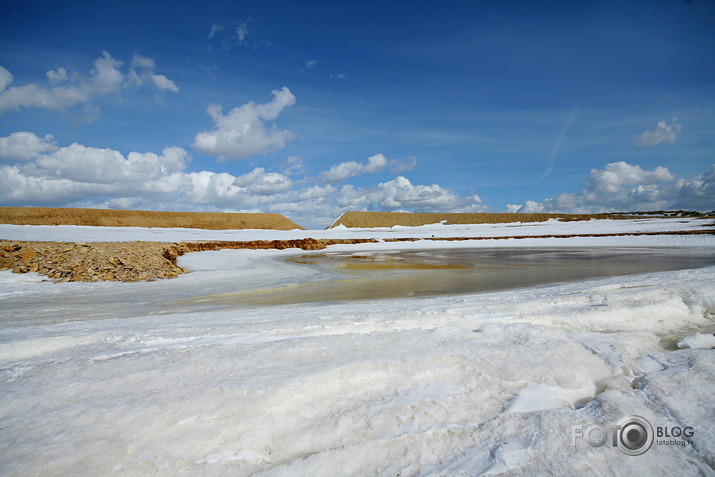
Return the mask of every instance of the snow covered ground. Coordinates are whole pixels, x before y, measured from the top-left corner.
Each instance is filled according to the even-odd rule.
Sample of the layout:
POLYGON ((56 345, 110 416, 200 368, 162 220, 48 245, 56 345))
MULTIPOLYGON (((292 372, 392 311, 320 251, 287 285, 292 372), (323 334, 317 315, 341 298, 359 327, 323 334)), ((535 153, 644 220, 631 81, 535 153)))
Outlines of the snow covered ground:
MULTIPOLYGON (((179 263, 193 271, 176 279, 145 283, 51 283, 36 274, 0 274, 0 473, 14 475, 198 474, 203 475, 715 475, 715 349, 715 267, 588 280, 571 283, 467 295, 260 307, 214 305, 209 297, 237 289, 260 290, 331 278, 329 271, 284 260, 303 251, 224 250, 185 255, 179 263), (690 429, 688 438, 656 438, 650 450, 639 456, 628 456, 610 443, 594 447, 574 430, 597 425, 606 429, 630 414, 645 417, 657 432, 690 429)), ((433 226, 365 231, 215 231, 65 227, 0 226, 0 238, 19 240, 249 240, 271 238, 371 236, 495 236, 600 233, 703 226, 692 220, 685 223, 557 223, 490 226, 433 226)), ((377 250, 418 248, 520 246, 666 246, 715 248, 712 235, 448 242, 383 243, 333 247, 329 250, 377 250)))
POLYGON ((565 222, 552 219, 544 222, 499 224, 444 225, 436 224, 417 227, 396 226, 391 228, 351 229, 341 226, 326 230, 293 230, 287 231, 265 230, 209 230, 177 228, 96 227, 84 226, 35 226, 0 224, 0 239, 11 240, 81 241, 85 242, 98 241, 118 242, 123 241, 153 241, 168 242, 191 241, 227 241, 280 240, 309 238, 322 239, 360 238, 397 238, 410 237, 419 238, 442 237, 491 237, 631 233, 697 230, 715 227, 715 222, 711 219, 679 218, 661 219, 611 220, 600 220, 565 222))

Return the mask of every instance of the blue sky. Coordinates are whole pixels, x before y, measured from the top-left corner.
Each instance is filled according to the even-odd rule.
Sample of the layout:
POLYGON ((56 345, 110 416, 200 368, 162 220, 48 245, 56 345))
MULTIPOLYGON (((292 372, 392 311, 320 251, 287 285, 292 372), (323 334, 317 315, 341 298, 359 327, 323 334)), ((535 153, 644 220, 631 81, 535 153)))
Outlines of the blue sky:
POLYGON ((324 227, 345 210, 594 212, 620 210, 715 209, 715 60, 715 4, 706 1, 552 2, 317 2, 260 2, 5 2, 0 27, 0 204, 176 210, 278 211, 307 227, 324 227))

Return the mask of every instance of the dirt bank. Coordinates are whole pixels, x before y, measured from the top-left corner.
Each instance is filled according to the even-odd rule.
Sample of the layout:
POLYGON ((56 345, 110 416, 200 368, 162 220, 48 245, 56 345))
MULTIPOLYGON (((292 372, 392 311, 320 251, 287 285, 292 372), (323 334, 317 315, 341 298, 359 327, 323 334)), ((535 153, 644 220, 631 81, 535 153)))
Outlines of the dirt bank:
POLYGON ((215 230, 234 229, 257 229, 290 230, 303 228, 282 215, 269 213, 219 213, 173 212, 96 209, 27 207, 0 207, 0 223, 22 225, 73 225, 127 227, 161 227, 194 228, 215 230))
POLYGON ((420 226, 443 222, 448 225, 453 224, 468 224, 530 222, 542 222, 551 219, 558 219, 562 221, 581 221, 595 219, 617 219, 652 218, 680 216, 706 216, 695 212, 631 213, 597 214, 557 214, 527 213, 412 213, 390 212, 354 212, 345 213, 328 228, 332 228, 342 225, 349 228, 365 228, 403 226, 420 226))
POLYGON ((228 249, 278 249, 297 248, 305 250, 319 250, 334 244, 348 244, 376 242, 372 239, 318 240, 309 238, 293 240, 257 241, 235 242, 185 242, 179 243, 143 242, 93 242, 89 243, 0 241, 0 270, 10 269, 17 273, 36 272, 61 282, 74 281, 149 281, 166 278, 173 278, 187 271, 177 265, 176 259, 183 254, 198 251, 228 249))

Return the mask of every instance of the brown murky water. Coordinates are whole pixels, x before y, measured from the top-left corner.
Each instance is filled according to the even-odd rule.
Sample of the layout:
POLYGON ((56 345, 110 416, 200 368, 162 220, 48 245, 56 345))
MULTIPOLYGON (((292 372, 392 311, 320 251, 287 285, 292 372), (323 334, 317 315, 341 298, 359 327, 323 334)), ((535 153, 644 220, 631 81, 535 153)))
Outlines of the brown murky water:
POLYGON ((452 249, 409 251, 351 252, 334 252, 307 254, 292 258, 293 262, 331 272, 332 279, 259 290, 196 298, 192 300, 219 305, 269 305, 320 302, 336 302, 356 300, 461 294, 529 287, 594 278, 684 269, 715 265, 715 250, 675 248, 503 249, 452 249))

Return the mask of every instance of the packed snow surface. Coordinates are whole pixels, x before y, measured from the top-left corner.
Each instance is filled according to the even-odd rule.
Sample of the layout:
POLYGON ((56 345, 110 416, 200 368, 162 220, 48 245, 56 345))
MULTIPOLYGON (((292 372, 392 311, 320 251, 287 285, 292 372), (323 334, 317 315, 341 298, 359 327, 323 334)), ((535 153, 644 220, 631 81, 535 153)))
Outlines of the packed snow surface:
POLYGON ((636 233, 697 230, 707 227, 711 229, 715 226, 713 219, 683 218, 662 218, 664 219, 599 220, 564 222, 554 219, 543 222, 526 223, 445 225, 441 223, 416 227, 395 226, 390 228, 347 228, 343 225, 327 230, 207 230, 183 228, 96 227, 63 225, 57 226, 37 226, 0 224, 0 239, 11 240, 33 240, 82 242, 103 241, 157 241, 161 242, 279 240, 310 238, 320 239, 373 238, 378 239, 412 237, 417 238, 490 237, 636 233))
MULTIPOLYGON (((307 252, 292 250, 226 250, 183 255, 179 263, 192 271, 178 278, 148 283, 52 283, 35 274, 0 273, 0 472, 12 475, 106 475, 110 474, 209 475, 715 475, 715 350, 711 348, 715 322, 715 267, 604 278, 476 294, 273 306, 217 305, 211 298, 241 288, 256 291, 333 278, 329 271, 285 260, 307 252), (643 416, 656 429, 692 428, 691 437, 658 441, 642 456, 628 456, 610 443, 596 448, 574 432, 574 426, 609 426, 630 415, 643 416)), ((510 246, 585 245, 715 247, 711 236, 514 240, 510 246)), ((35 240, 136 240, 114 236, 114 229, 99 228, 63 238, 48 228, 23 228, 35 240)), ((415 248, 415 243, 380 243, 328 248, 332 250, 385 250, 415 248)), ((484 229, 450 232, 441 225, 424 232, 428 237, 437 232, 482 234, 484 229)), ((422 247, 464 247, 464 242, 418 243, 422 247)), ((474 243, 470 246, 493 246, 500 241, 474 243)), ((8 226, 2 226, 0 236, 8 239, 8 226)))

